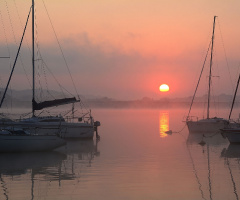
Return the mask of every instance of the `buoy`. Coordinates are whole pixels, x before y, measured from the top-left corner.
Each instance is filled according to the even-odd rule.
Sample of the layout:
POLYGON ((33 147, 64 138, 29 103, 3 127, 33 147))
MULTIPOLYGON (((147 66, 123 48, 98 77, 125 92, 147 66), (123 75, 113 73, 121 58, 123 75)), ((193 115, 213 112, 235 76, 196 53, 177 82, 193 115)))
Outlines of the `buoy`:
POLYGON ((168 130, 170 131, 165 131, 165 133, 171 135, 172 134, 172 130, 168 130))

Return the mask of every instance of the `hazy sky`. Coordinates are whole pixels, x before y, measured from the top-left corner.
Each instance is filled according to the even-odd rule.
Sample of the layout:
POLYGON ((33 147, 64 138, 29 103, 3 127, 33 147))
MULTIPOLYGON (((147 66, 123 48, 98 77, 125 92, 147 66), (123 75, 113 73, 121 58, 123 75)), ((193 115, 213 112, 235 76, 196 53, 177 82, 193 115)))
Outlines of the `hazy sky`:
MULTIPOLYGON (((54 90, 58 85, 52 82, 56 78, 68 91, 74 92, 72 83, 53 32, 45 7, 46 6, 76 86, 79 93, 85 95, 94 95, 120 99, 138 99, 146 96, 151 98, 158 99, 164 97, 180 97, 189 96, 193 94, 211 38, 212 31, 213 17, 217 15, 213 64, 213 92, 232 94, 238 77, 240 61, 240 0, 234 0, 180 0, 128 0, 36 0, 36 37, 42 58, 53 74, 55 78, 48 78, 49 70, 39 65, 37 76, 43 75, 48 83, 41 82, 37 79, 37 84, 54 90), (158 89, 159 85, 164 83, 168 84, 171 90, 167 93, 160 93, 158 89)), ((9 65, 13 64, 17 48, 20 41, 25 23, 31 4, 31 0, 0 0, 1 19, 0 24, 0 40, 1 44, 0 51, 1 56, 11 55, 10 64, 9 60, 1 59, 1 87, 5 86, 9 73, 9 65)), ((31 84, 31 19, 30 19, 26 34, 21 51, 21 57, 14 73, 12 87, 18 89, 30 88, 31 84), (25 75, 24 69, 28 75, 28 80, 25 75)), ((201 94, 206 94, 209 65, 209 58, 202 79, 201 94)))

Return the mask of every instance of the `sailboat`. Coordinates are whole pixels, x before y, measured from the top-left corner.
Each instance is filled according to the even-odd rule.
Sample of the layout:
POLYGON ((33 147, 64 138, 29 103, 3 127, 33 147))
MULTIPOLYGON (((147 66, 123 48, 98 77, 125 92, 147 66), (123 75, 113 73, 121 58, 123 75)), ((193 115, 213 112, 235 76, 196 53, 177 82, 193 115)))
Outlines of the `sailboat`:
MULTIPOLYGON (((229 126, 227 126, 222 129, 221 130, 221 134, 224 136, 222 137, 227 137, 227 138, 231 144, 240 144, 240 123, 232 122, 227 125, 229 126)), ((237 85, 235 91, 234 97, 232 103, 232 104, 229 115, 229 120, 230 122, 232 112, 234 105, 239 84, 240 80, 240 74, 237 82, 237 85)))
MULTIPOLYGON (((23 118, 25 119, 11 121, 7 120, 0 120, 0 127, 7 127, 10 125, 14 125, 14 127, 19 128, 26 130, 32 134, 44 135, 47 134, 60 134, 64 138, 73 138, 86 139, 93 138, 95 130, 97 134, 97 127, 100 126, 100 122, 94 120, 91 114, 91 110, 90 110, 79 117, 74 116, 66 118, 60 115, 54 116, 45 116, 41 117, 36 115, 36 111, 42 110, 42 109, 50 107, 79 102, 81 101, 75 97, 65 98, 52 100, 41 102, 37 102, 35 96, 35 59, 34 46, 35 42, 34 29, 34 17, 35 19, 34 12, 34 0, 32 0, 32 4, 31 8, 32 14, 32 71, 33 69, 32 78, 32 116, 28 118, 23 118)), ((7 86, 4 92, 0 106, 1 106, 5 97, 7 89, 11 79, 12 75, 17 59, 21 46, 20 44, 18 51, 11 74, 9 78, 7 86)), ((26 29, 27 23, 26 24, 24 34, 26 29)), ((95 135, 99 138, 98 134, 95 135)))
MULTIPOLYGON (((32 134, 20 127, 14 126, 18 124, 8 119, 3 119, 1 123, 5 123, 6 126, 1 126, 0 129, 0 153, 7 152, 5 153, 20 152, 26 152, 45 151, 52 150, 65 144, 66 144, 65 140, 59 137, 59 134, 53 134, 49 133, 44 135, 32 134)), ((10 77, 11 77, 16 63, 17 59, 21 46, 25 32, 27 24, 27 23, 26 23, 24 31, 22 37, 15 60, 10 77)), ((1 107, 9 85, 11 79, 10 78, 5 89, 5 91, 1 101, 0 106, 1 107)), ((27 20, 28 23, 28 21, 29 17, 30 13, 30 11, 27 20)))
POLYGON ((190 133, 216 133, 221 131, 219 130, 223 128, 228 124, 228 120, 221 118, 216 117, 210 118, 210 100, 211 88, 212 68, 213 50, 214 42, 215 22, 217 16, 214 16, 213 29, 212 34, 211 45, 211 49, 210 68, 208 82, 208 96, 207 113, 207 117, 203 119, 198 120, 198 117, 197 119, 192 117, 190 117, 190 114, 193 103, 196 93, 201 77, 205 63, 205 61, 197 84, 197 86, 195 90, 191 104, 186 121, 186 123, 190 133))

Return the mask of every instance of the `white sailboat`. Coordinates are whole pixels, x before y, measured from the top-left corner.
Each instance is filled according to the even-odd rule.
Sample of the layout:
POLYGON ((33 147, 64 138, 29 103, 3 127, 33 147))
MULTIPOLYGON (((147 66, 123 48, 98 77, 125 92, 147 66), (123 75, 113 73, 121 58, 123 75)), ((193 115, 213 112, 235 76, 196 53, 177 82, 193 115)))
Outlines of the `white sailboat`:
POLYGON ((188 114, 186 121, 186 123, 190 133, 216 133, 221 131, 219 130, 223 128, 228 124, 228 120, 226 120, 222 118, 215 117, 211 118, 210 115, 210 98, 211 88, 212 68, 213 49, 214 43, 215 21, 217 16, 214 16, 213 28, 211 44, 211 49, 210 68, 208 84, 208 96, 207 113, 207 117, 203 119, 198 120, 198 118, 191 117, 190 114, 193 103, 196 93, 201 77, 203 71, 204 65, 203 66, 198 82, 197 86, 195 90, 190 108, 188 114))
MULTIPOLYGON (((35 59, 34 46, 35 42, 34 35, 34 18, 35 20, 34 11, 34 0, 32 0, 32 53, 32 67, 33 71, 32 88, 32 116, 24 119, 11 121, 4 120, 0 120, 0 127, 6 127, 10 125, 14 125, 14 127, 22 128, 22 129, 26 130, 32 134, 44 135, 47 133, 56 134, 60 134, 64 138, 71 138, 86 139, 93 138, 94 134, 94 131, 97 131, 97 127, 101 125, 99 121, 94 122, 94 120, 91 114, 91 109, 79 117, 74 116, 65 118, 60 115, 54 116, 46 116, 40 117, 36 115, 36 111, 42 110, 42 109, 50 107, 73 103, 80 102, 80 99, 76 99, 76 97, 58 99, 41 102, 36 102, 35 95, 35 59)), ((5 96, 7 90, 7 86, 2 99, 1 106, 5 96)), ((9 85, 14 68, 14 66, 8 82, 9 85)), ((17 58, 17 56, 14 64, 15 65, 17 58)), ((21 44, 18 51, 19 52, 21 44)), ((97 133, 97 137, 99 137, 97 133)))
MULTIPOLYGON (((21 128, 23 127, 16 128, 15 124, 16 123, 12 121, 7 119, 2 119, 2 122, 8 124, 8 126, 1 127, 0 130, 0 153, 7 152, 5 153, 20 152, 26 152, 45 151, 52 150, 65 144, 66 142, 56 134, 50 134, 50 133, 43 135, 31 134, 21 128)), ((15 60, 10 77, 11 77, 15 66, 22 42, 25 32, 27 24, 27 23, 26 23, 24 31, 22 37, 15 60)), ((9 80, 5 89, 5 90, 0 106, 1 107, 7 90, 10 82, 10 78, 9 80)), ((30 13, 30 11, 27 20, 28 23, 28 21, 29 17, 30 13)))

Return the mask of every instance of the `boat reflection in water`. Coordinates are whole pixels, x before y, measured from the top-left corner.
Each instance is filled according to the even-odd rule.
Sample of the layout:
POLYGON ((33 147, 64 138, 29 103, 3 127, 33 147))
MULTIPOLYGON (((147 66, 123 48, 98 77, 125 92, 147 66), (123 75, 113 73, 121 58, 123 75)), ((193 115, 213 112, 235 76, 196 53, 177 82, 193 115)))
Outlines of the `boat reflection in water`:
POLYGON ((159 129, 160 137, 166 137, 169 135, 165 132, 169 131, 169 112, 167 111, 160 111, 159 116, 159 129))
POLYGON ((83 163, 88 163, 88 166, 91 166, 91 163, 94 157, 100 155, 100 153, 97 148, 98 143, 98 139, 95 144, 94 140, 68 140, 66 145, 61 147, 56 150, 59 152, 61 152, 67 154, 67 161, 71 160, 71 162, 67 162, 65 163, 74 165, 74 161, 78 162, 78 163, 82 162, 83 163))
POLYGON ((227 147, 229 143, 227 139, 223 138, 220 133, 216 134, 208 133, 201 134, 197 133, 189 133, 186 143, 187 150, 190 159, 193 173, 196 180, 195 183, 198 185, 199 193, 203 199, 233 199, 235 193, 222 194, 218 193, 218 188, 225 188, 230 186, 232 190, 231 185, 226 184, 225 180, 229 178, 229 174, 226 172, 226 168, 223 164, 223 160, 219 158, 221 154, 222 149, 227 147), (221 175, 218 173, 221 172, 221 175), (231 196, 231 198, 227 197, 231 196))
POLYGON ((3 175, 19 175, 28 173, 28 170, 38 169, 41 170, 42 168, 58 166, 62 163, 63 160, 67 158, 68 157, 64 154, 58 152, 52 151, 48 151, 50 152, 37 152, 17 153, 1 153, 0 156, 0 174, 3 175))
POLYGON ((223 149, 221 153, 221 157, 228 158, 240 158, 240 145, 238 144, 229 144, 229 146, 228 147, 223 149))
POLYGON ((229 184, 231 184, 233 188, 232 192, 233 191, 235 199, 239 199, 238 189, 240 185, 238 176, 239 172, 239 166, 240 152, 240 148, 239 144, 228 144, 230 145, 226 148, 223 148, 222 152, 221 153, 221 157, 225 158, 224 159, 224 163, 227 168, 227 170, 226 170, 228 173, 227 179, 231 181, 231 183, 229 184))
POLYGON ((187 144, 191 144, 196 143, 204 145, 205 144, 209 144, 215 146, 223 145, 224 144, 228 144, 228 140, 222 136, 219 132, 214 134, 212 133, 205 133, 201 134, 197 133, 192 132, 194 133, 189 133, 187 140, 187 144))
MULTIPOLYGON (((89 140, 80 141, 67 141, 66 146, 61 147, 53 151, 46 152, 12 153, 0 153, 0 199, 38 199, 44 197, 44 194, 40 194, 42 189, 45 191, 54 191, 60 187, 66 181, 73 181, 78 180, 84 171, 83 168, 87 169, 90 167, 95 156, 101 155, 97 149, 97 141, 89 140)), ((45 197, 49 197, 48 192, 45 197)))

